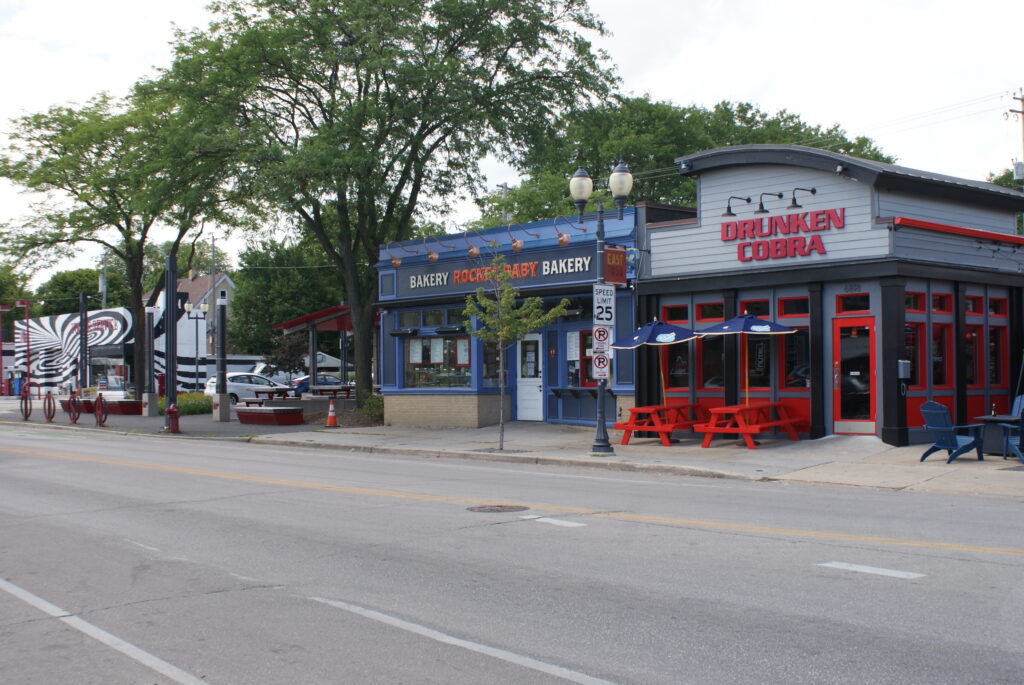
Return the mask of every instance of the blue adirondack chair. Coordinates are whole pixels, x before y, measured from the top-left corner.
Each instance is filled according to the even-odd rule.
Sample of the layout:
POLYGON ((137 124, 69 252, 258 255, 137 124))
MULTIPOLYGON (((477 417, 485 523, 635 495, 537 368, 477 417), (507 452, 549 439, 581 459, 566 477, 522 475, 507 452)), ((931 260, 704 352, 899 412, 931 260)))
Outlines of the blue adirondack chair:
MULTIPOLYGON (((1017 436, 1017 447, 1016 454, 1020 459, 1020 423, 998 423, 1003 431, 1003 444, 1002 455, 1004 459, 1013 451, 1011 446, 1014 441, 1013 438, 1017 436)), ((1009 413, 1014 416, 1021 417, 1024 410, 1024 395, 1017 395, 1014 400, 1009 413)))
POLYGON ((926 426, 933 436, 934 443, 921 457, 920 461, 924 461, 929 455, 941 450, 947 451, 948 455, 947 464, 972 449, 976 450, 979 460, 983 460, 982 445, 982 424, 972 424, 961 426, 953 425, 950 416, 948 408, 932 400, 923 404, 920 410, 926 426), (970 431, 970 435, 958 435, 956 430, 966 429, 970 431))

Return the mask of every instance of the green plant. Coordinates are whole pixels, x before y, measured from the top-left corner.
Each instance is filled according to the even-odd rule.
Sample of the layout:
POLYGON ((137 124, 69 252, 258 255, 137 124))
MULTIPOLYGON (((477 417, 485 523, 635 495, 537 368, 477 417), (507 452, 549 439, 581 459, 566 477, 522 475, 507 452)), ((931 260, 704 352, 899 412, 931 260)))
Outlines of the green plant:
POLYGON ((384 401, 381 395, 370 392, 364 392, 361 405, 358 410, 360 413, 369 418, 378 421, 382 421, 384 413, 384 401))
MULTIPOLYGON (((202 393, 179 393, 177 400, 177 406, 180 416, 193 415, 208 414, 212 413, 212 399, 202 393)), ((158 402, 160 414, 164 414, 166 405, 166 397, 161 397, 158 402)))

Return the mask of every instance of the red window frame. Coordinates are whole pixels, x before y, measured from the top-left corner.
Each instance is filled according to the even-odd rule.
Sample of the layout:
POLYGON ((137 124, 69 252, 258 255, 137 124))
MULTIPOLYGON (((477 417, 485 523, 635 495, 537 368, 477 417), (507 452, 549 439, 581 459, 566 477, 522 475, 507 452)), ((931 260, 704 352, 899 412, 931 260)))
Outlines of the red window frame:
POLYGON ((952 342, 952 325, 948 323, 933 323, 928 340, 928 357, 930 361, 929 367, 929 374, 931 378, 932 387, 936 389, 949 389, 953 387, 953 372, 952 359, 953 355, 952 342), (945 382, 940 384, 935 382, 933 369, 935 356, 933 346, 938 333, 944 341, 944 364, 945 382))
POLYGON ((931 300, 931 308, 933 313, 948 314, 952 314, 952 294, 948 293, 932 293, 931 300), (937 307, 936 301, 940 302, 937 307))
POLYGON ((749 300, 740 301, 739 306, 739 310, 741 314, 745 314, 749 313, 761 317, 769 317, 771 313, 770 300, 766 298, 761 299, 749 300), (755 304, 764 304, 765 311, 761 313, 749 312, 750 306, 755 304))
POLYGON ((849 293, 841 294, 836 296, 836 313, 840 315, 861 315, 870 313, 870 293, 865 292, 859 293, 849 293), (868 309, 846 309, 843 302, 855 297, 867 297, 869 304, 868 309))
POLYGON ((798 297, 791 297, 779 298, 777 302, 777 318, 804 318, 809 317, 809 298, 805 296, 798 297), (786 307, 787 303, 801 301, 808 303, 807 311, 798 313, 788 313, 786 307))
POLYGON ((985 314, 984 301, 983 296, 969 295, 965 297, 965 314, 973 316, 981 316, 985 314))
POLYGON ((989 298, 989 306, 988 311, 990 316, 1004 317, 1008 316, 1008 299, 999 297, 997 298, 989 298))
POLYGON ((924 292, 910 291, 905 292, 905 311, 912 313, 924 313, 927 311, 925 307, 925 296, 924 292), (912 301, 915 306, 906 303, 908 299, 912 301))
POLYGON ((724 302, 706 302, 696 304, 696 322, 719 322, 724 321, 724 302), (722 307, 722 316, 709 316, 704 313, 706 307, 711 307, 714 306, 722 307))

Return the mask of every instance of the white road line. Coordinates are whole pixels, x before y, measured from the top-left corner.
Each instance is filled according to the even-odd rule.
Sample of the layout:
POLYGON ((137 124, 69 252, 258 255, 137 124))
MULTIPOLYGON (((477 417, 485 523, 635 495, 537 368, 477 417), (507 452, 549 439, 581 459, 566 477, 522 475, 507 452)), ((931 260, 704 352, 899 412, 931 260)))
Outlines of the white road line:
POLYGON ((209 685, 208 681, 196 677, 121 639, 76 616, 29 592, 5 580, 0 577, 0 589, 5 591, 46 614, 58 619, 69 626, 121 653, 151 669, 183 685, 209 685))
POLYGON ((824 567, 834 568, 842 570, 879 575, 903 579, 913 579, 925 577, 925 574, 867 566, 852 564, 841 562, 826 562, 817 565, 824 567))
POLYGON ((308 599, 350 612, 372 620, 441 642, 499 659, 507 662, 561 678, 568 681, 585 685, 612 685, 611 682, 501 649, 462 639, 382 613, 340 601, 316 597, 306 597, 308 599))
POLYGON ((527 515, 519 517, 526 520, 532 520, 553 525, 565 527, 586 527, 588 524, 576 522, 553 518, 531 515, 527 515))
POLYGON ((139 547, 146 550, 159 553, 160 551, 158 548, 147 545, 128 539, 126 539, 126 542, 139 547))

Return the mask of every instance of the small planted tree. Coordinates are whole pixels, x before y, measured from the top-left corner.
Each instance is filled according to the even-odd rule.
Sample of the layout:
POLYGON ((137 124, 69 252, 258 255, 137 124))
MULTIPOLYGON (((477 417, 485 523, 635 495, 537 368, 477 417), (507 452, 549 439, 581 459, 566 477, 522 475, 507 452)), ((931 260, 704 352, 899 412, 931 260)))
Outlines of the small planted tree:
POLYGON ((486 270, 486 286, 479 287, 474 294, 467 296, 464 314, 466 327, 470 334, 483 341, 497 344, 499 360, 499 451, 504 449, 504 401, 507 385, 506 361, 508 349, 521 340, 529 333, 547 325, 564 315, 569 304, 568 299, 562 299, 559 304, 546 311, 540 297, 531 297, 520 300, 518 290, 512 283, 511 269, 502 256, 497 256, 486 270))

